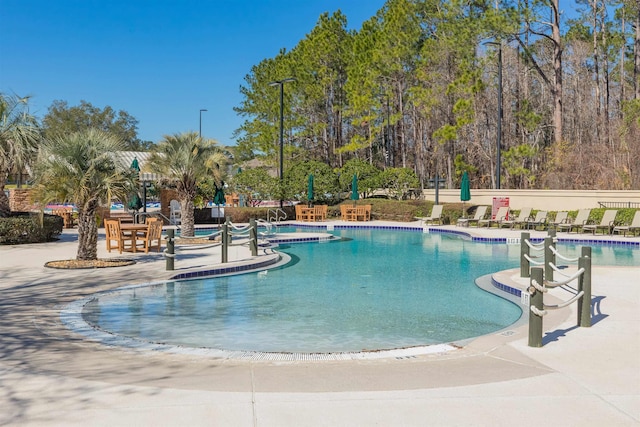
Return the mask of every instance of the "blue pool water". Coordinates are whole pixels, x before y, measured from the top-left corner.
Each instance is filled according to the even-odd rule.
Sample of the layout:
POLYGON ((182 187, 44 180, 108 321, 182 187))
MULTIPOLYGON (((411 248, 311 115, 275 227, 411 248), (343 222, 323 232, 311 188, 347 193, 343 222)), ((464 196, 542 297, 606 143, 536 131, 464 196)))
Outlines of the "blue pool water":
MULTIPOLYGON (((279 249, 292 257, 292 262, 285 267, 255 274, 174 282, 115 292, 101 296, 85 306, 82 316, 91 324, 109 332, 154 342, 194 347, 271 352, 344 352, 394 348, 451 342, 490 333, 509 326, 519 318, 522 310, 516 305, 479 289, 473 281, 479 276, 518 266, 519 245, 477 243, 454 236, 395 230, 359 229, 333 231, 344 240, 324 243, 290 244, 279 249)), ((593 250, 594 264, 633 265, 639 251, 623 247, 595 246, 593 250)), ((569 257, 579 255, 580 245, 558 245, 559 251, 569 257)))

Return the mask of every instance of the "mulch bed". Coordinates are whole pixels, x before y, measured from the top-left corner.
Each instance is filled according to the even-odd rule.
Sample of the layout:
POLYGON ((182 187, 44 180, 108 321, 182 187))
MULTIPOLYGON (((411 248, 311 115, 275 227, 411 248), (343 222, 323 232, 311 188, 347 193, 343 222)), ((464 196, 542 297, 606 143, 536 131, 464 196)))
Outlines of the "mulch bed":
POLYGON ((136 260, 124 259, 119 259, 113 258, 111 259, 83 260, 59 260, 47 262, 44 267, 60 269, 85 269, 98 268, 121 267, 135 264, 136 260))

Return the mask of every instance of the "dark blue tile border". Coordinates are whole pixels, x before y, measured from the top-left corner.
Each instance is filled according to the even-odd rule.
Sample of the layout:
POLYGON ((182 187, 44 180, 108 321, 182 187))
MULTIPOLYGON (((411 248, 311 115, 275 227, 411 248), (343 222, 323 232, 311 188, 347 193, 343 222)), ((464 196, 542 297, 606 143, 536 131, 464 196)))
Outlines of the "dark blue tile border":
POLYGON ((499 290, 506 293, 513 295, 517 297, 521 297, 522 290, 515 288, 499 282, 495 279, 493 275, 492 274, 491 281, 493 286, 499 290))
POLYGON ((219 268, 179 274, 171 277, 171 280, 189 279, 193 278, 217 275, 225 274, 238 273, 256 269, 264 268, 279 262, 279 259, 272 258, 258 263, 247 264, 228 267, 223 267, 219 268))

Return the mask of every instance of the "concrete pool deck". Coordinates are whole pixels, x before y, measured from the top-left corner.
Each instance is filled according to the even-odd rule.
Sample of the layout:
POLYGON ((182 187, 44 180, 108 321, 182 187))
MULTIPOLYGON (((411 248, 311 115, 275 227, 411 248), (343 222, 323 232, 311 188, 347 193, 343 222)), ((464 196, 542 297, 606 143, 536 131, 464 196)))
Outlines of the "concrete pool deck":
MULTIPOLYGON (((159 281, 177 273, 219 262, 219 248, 188 251, 176 259, 176 271, 166 272, 162 254, 126 254, 137 259, 137 264, 127 267, 81 270, 56 270, 43 267, 46 261, 74 258, 77 247, 76 230, 65 230, 60 241, 38 245, 0 246, 0 425, 40 426, 99 425, 111 426, 132 425, 330 426, 519 425, 640 425, 640 267, 594 267, 593 276, 594 325, 590 328, 576 328, 576 306, 554 312, 544 318, 544 347, 527 347, 527 324, 475 339, 457 350, 445 353, 361 361, 299 362, 250 362, 130 350, 92 343, 62 326, 59 311, 68 303, 96 292, 130 284, 159 281)), ((485 237, 520 237, 520 231, 447 228, 485 237)), ((231 260, 248 258, 247 249, 235 246, 230 253, 231 260)), ((102 234, 98 244, 99 257, 107 257, 102 234)), ((604 236, 606 240, 636 241, 640 238, 604 236)), ((374 221, 370 225, 401 225, 374 221)))

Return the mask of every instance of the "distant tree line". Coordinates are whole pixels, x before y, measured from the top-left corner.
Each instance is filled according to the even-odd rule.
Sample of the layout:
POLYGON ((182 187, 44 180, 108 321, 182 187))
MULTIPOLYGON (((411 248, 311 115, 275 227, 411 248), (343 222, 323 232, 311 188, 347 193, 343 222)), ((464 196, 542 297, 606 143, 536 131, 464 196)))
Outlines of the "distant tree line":
POLYGON ((258 157, 276 167, 279 150, 280 91, 269 83, 295 77, 295 81, 284 84, 285 171, 297 162, 314 160, 338 169, 351 159, 358 159, 381 169, 404 167, 413 170, 423 186, 438 173, 451 189, 458 185, 463 170, 469 171, 473 187, 496 188, 498 104, 498 63, 502 70, 501 164, 501 188, 640 189, 640 10, 636 1, 578 0, 579 13, 573 20, 563 20, 559 0, 523 2, 497 1, 390 0, 357 31, 347 30, 347 18, 340 11, 321 15, 315 27, 290 51, 284 50, 252 67, 241 89, 243 100, 235 110, 246 118, 237 132, 236 162, 258 157))

